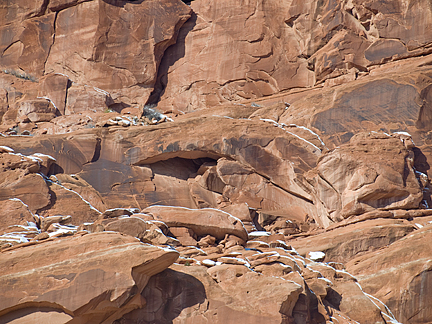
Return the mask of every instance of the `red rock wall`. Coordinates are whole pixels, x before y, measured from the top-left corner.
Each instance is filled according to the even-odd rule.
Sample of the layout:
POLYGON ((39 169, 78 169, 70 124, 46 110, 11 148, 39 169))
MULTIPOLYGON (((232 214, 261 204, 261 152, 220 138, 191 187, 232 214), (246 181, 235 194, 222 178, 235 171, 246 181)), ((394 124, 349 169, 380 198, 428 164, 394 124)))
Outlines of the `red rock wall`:
POLYGON ((240 2, 195 0, 188 4, 179 1, 59 0, 34 1, 8 0, 0 4, 0 259, 1 274, 0 323, 19 319, 33 323, 302 323, 432 323, 430 277, 432 204, 430 182, 432 99, 432 9, 430 1, 246 1, 240 2))

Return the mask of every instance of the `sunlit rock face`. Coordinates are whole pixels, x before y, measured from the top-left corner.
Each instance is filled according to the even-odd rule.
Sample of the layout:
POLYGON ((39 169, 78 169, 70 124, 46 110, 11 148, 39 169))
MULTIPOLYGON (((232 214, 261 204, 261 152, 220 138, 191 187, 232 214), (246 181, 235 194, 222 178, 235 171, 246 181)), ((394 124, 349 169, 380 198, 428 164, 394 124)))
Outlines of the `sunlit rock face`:
POLYGON ((30 6, 21 1, 15 2, 8 1, 2 4, 1 10, 4 14, 1 22, 2 34, 7 36, 2 39, 0 64, 10 71, 23 70, 26 74, 36 78, 52 73, 64 74, 77 86, 90 86, 112 92, 119 101, 142 102, 144 97, 149 95, 154 85, 159 64, 165 50, 175 42, 178 30, 190 16, 190 8, 180 1, 96 1, 53 1, 47 2, 39 1, 30 6))
POLYGON ((0 230, 1 323, 283 323, 287 324, 322 323, 431 323, 430 252, 432 209, 430 178, 432 114, 432 9, 428 1, 245 1, 238 3, 205 0, 183 1, 51 0, 47 1, 3 1, 0 5, 0 230))

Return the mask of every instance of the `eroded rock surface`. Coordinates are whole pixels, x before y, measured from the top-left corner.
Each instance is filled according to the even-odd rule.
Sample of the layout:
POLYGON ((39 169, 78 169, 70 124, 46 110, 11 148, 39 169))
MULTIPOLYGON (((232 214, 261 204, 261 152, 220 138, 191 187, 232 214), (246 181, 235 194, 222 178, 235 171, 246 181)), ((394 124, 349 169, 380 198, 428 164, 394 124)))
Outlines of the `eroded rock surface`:
POLYGON ((29 322, 34 320, 31 311, 39 304, 43 307, 37 311, 53 313, 54 318, 62 314, 64 318, 71 317, 75 320, 100 322, 116 318, 123 312, 135 308, 137 304, 145 304, 145 300, 131 299, 137 291, 141 291, 150 277, 166 268, 177 259, 178 253, 174 251, 168 251, 155 247, 142 245, 132 237, 123 236, 116 233, 96 233, 51 241, 3 253, 1 260, 3 271, 1 279, 5 294, 2 298, 1 308, 2 320, 11 321, 24 315, 29 322))
MULTIPOLYGON (((20 1, 12 5, 8 2, 2 4, 3 19, 0 23, 1 32, 9 37, 4 38, 1 45, 2 51, 0 62, 9 73, 21 73, 35 77, 53 73, 66 75, 73 83, 81 87, 73 87, 68 95, 66 113, 78 112, 76 106, 76 98, 88 96, 87 103, 97 96, 97 91, 101 92, 112 91, 119 102, 136 103, 149 95, 156 79, 157 70, 164 52, 169 45, 175 43, 178 30, 190 16, 190 9, 180 1, 152 1, 138 2, 93 0, 95 1, 53 1, 36 3, 33 8, 20 1), (85 94, 89 90, 93 90, 95 94, 85 94)), ((110 103, 106 102, 103 106, 93 108, 105 110, 110 103)), ((65 112, 64 103, 58 107, 61 112, 65 112)), ((52 87, 49 92, 56 91, 52 87)))
POLYGON ((425 323, 431 320, 432 315, 429 307, 422 306, 430 303, 430 295, 428 292, 430 288, 430 259, 429 241, 431 233, 430 225, 414 232, 391 245, 381 250, 355 258, 347 264, 347 270, 355 275, 366 292, 382 300, 392 311, 401 322, 418 323, 425 323))
POLYGON ((362 214, 375 210, 415 209, 419 207, 423 198, 422 185, 417 176, 414 166, 414 153, 412 149, 413 145, 410 138, 405 138, 408 144, 404 144, 404 139, 398 138, 397 134, 392 137, 387 134, 370 132, 372 133, 360 133, 353 137, 347 145, 343 145, 322 156, 316 169, 309 173, 309 180, 316 189, 316 195, 327 211, 331 220, 340 221, 351 216, 362 214))
POLYGON ((275 1, 234 3, 204 0, 183 1, 57 0, 27 2, 19 0, 0 3, 0 254, 2 290, 0 322, 29 323, 310 323, 430 323, 430 228, 432 220, 430 179, 432 100, 432 10, 428 1, 275 1))

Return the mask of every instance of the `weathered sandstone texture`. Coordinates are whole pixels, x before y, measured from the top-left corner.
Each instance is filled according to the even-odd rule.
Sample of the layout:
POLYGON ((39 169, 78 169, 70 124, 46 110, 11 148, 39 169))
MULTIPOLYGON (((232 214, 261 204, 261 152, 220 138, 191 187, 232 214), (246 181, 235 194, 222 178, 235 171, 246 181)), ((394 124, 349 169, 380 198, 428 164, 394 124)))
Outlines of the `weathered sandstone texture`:
POLYGON ((161 64, 156 91, 160 95, 162 107, 172 106, 183 111, 189 111, 223 102, 258 98, 272 95, 288 89, 312 87, 321 84, 330 86, 342 84, 360 78, 380 64, 430 53, 432 38, 432 8, 427 0, 408 4, 400 0, 385 1, 304 1, 245 1, 241 7, 226 0, 221 2, 201 1, 191 1, 192 18, 180 29, 178 43, 169 49, 161 64))
POLYGON ((431 234, 431 229, 429 225, 410 234, 391 245, 369 255, 361 256, 352 259, 347 265, 347 270, 356 275, 365 292, 377 297, 390 307, 395 316, 403 323, 426 323, 432 320, 432 315, 430 307, 426 306, 431 304, 431 296, 429 292, 431 288, 431 254, 429 246, 431 234))
MULTIPOLYGON (((121 103, 142 103, 143 97, 148 97, 155 83, 158 67, 165 50, 175 42, 178 30, 189 17, 191 10, 180 1, 105 1, 101 0, 87 1, 37 1, 28 6, 24 1, 8 1, 1 4, 1 13, 0 28, 2 36, 0 63, 6 73, 13 74, 20 74, 32 80, 48 75, 59 78, 65 75, 72 83, 67 96, 66 111, 62 102, 58 108, 61 113, 69 113, 78 112, 82 109, 77 101, 88 104, 91 102, 97 105, 93 108, 105 109, 108 105, 114 103, 108 91, 121 103)), ((53 89, 45 82, 45 89, 51 98, 53 89)), ((55 82, 56 92, 60 95, 61 88, 55 82)))
POLYGON ((432 203, 429 173, 432 154, 432 8, 430 1, 328 0, 247 1, 113 0, 5 0, 0 7, 0 323, 67 323, 160 324, 171 323, 396 324, 424 324, 432 322, 431 253, 432 203))
POLYGON ((143 289, 151 276, 163 270, 178 258, 178 254, 175 250, 169 251, 141 244, 132 237, 111 233, 95 233, 83 236, 79 235, 72 237, 30 246, 23 249, 17 249, 3 254, 1 260, 3 272, 0 281, 4 288, 1 305, 2 313, 2 320, 11 320, 24 316, 29 323, 42 319, 41 312, 47 321, 50 316, 56 317, 72 318, 76 321, 101 322, 118 318, 122 313, 126 313, 145 301, 132 297, 143 289))

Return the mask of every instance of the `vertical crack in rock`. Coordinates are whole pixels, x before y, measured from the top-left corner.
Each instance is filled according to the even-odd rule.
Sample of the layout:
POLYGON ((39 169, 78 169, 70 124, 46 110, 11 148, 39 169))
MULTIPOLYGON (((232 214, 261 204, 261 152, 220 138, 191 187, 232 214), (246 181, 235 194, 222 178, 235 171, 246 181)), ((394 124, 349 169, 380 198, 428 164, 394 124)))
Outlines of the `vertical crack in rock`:
POLYGON ((98 142, 96 142, 94 154, 90 162, 95 162, 99 160, 101 152, 101 138, 98 137, 96 140, 98 142))
MULTIPOLYGON (((46 70, 46 64, 49 58, 51 51, 52 47, 54 46, 56 34, 56 25, 58 14, 58 12, 56 12, 54 18, 53 25, 53 29, 52 42, 47 52, 47 53, 44 64, 43 63, 44 69, 41 75, 44 75, 46 70)), ((45 0, 47 1, 47 6, 49 0, 45 0)))
POLYGON ((161 97, 164 93, 166 87, 168 83, 168 70, 174 63, 185 55, 185 38, 192 30, 195 27, 197 19, 197 15, 191 10, 191 16, 188 20, 179 22, 176 27, 175 35, 173 38, 175 42, 166 48, 160 61, 157 71, 157 75, 156 82, 154 86, 154 89, 147 100, 146 105, 153 105, 158 103, 161 97))

